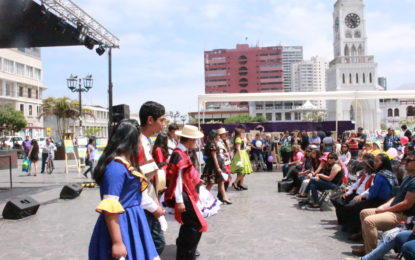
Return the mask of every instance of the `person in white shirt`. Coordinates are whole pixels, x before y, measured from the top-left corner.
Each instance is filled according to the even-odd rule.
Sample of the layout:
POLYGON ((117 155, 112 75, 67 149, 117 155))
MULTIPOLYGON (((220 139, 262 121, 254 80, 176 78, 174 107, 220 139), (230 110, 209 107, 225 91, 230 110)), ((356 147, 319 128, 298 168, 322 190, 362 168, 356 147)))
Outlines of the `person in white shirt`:
POLYGON ((49 157, 51 161, 52 159, 52 166, 54 169, 53 161, 54 157, 54 153, 57 149, 53 142, 52 143, 51 138, 47 138, 45 144, 42 144, 41 146, 42 154, 42 158, 41 173, 43 174, 45 169, 46 163, 49 157))
POLYGON ((152 101, 148 101, 141 106, 139 114, 141 125, 141 136, 140 134, 141 149, 139 153, 140 170, 151 183, 148 188, 143 192, 141 206, 144 209, 155 246, 159 255, 161 255, 165 245, 164 233, 163 232, 160 225, 159 218, 164 215, 164 209, 160 206, 156 192, 157 182, 157 176, 158 168, 152 157, 152 147, 150 137, 161 132, 164 126, 165 118, 165 109, 163 105, 152 101))

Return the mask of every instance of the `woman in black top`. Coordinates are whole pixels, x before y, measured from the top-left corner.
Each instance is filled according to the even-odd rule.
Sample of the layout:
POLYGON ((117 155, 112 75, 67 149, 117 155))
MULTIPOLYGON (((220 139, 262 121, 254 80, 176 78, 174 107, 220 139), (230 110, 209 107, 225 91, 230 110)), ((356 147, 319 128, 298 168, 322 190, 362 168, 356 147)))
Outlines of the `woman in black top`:
POLYGON ((32 172, 33 167, 34 169, 34 176, 37 176, 38 167, 39 155, 39 146, 35 138, 31 142, 31 147, 29 152, 28 157, 31 163, 30 168, 30 170, 28 176, 30 176, 32 172))

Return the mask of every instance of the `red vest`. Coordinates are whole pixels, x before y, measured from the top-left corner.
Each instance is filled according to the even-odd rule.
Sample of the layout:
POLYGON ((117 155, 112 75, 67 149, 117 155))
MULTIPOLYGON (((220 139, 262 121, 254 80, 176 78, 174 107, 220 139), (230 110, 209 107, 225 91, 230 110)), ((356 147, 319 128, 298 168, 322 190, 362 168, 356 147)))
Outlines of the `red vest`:
MULTIPOLYGON (((194 210, 197 216, 201 226, 200 232, 204 232, 207 231, 207 223, 197 206, 197 202, 199 199, 199 195, 196 189, 197 186, 201 184, 198 172, 193 165, 189 157, 185 152, 178 148, 173 151, 170 162, 167 167, 166 177, 167 185, 167 189, 165 193, 165 202, 171 207, 175 207, 175 199, 174 195, 176 187, 179 172, 182 171, 183 191, 187 193, 192 204, 194 210)), ((181 214, 176 211, 175 214, 175 218, 179 223, 183 224, 181 218, 181 214)))

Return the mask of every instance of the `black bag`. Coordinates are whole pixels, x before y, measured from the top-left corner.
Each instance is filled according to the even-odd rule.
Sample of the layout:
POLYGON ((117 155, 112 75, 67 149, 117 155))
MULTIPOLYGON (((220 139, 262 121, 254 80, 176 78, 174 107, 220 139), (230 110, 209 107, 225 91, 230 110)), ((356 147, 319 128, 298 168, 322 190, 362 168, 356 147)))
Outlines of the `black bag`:
POLYGON ((293 188, 293 184, 295 182, 291 179, 287 179, 289 180, 283 180, 278 182, 278 192, 288 192, 293 188))

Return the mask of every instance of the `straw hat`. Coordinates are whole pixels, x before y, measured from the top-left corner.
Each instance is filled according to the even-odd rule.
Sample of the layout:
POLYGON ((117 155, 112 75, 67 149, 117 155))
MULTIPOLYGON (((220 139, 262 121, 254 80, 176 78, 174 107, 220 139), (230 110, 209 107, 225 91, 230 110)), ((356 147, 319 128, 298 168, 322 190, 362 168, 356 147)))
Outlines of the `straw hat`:
POLYGON ((225 131, 227 130, 223 127, 222 127, 218 129, 217 132, 218 135, 225 134, 229 132, 227 131, 225 131))
POLYGON ((205 135, 201 132, 200 132, 196 126, 189 125, 185 125, 181 131, 176 131, 176 135, 179 136, 188 138, 193 139, 198 139, 203 137, 205 135))

